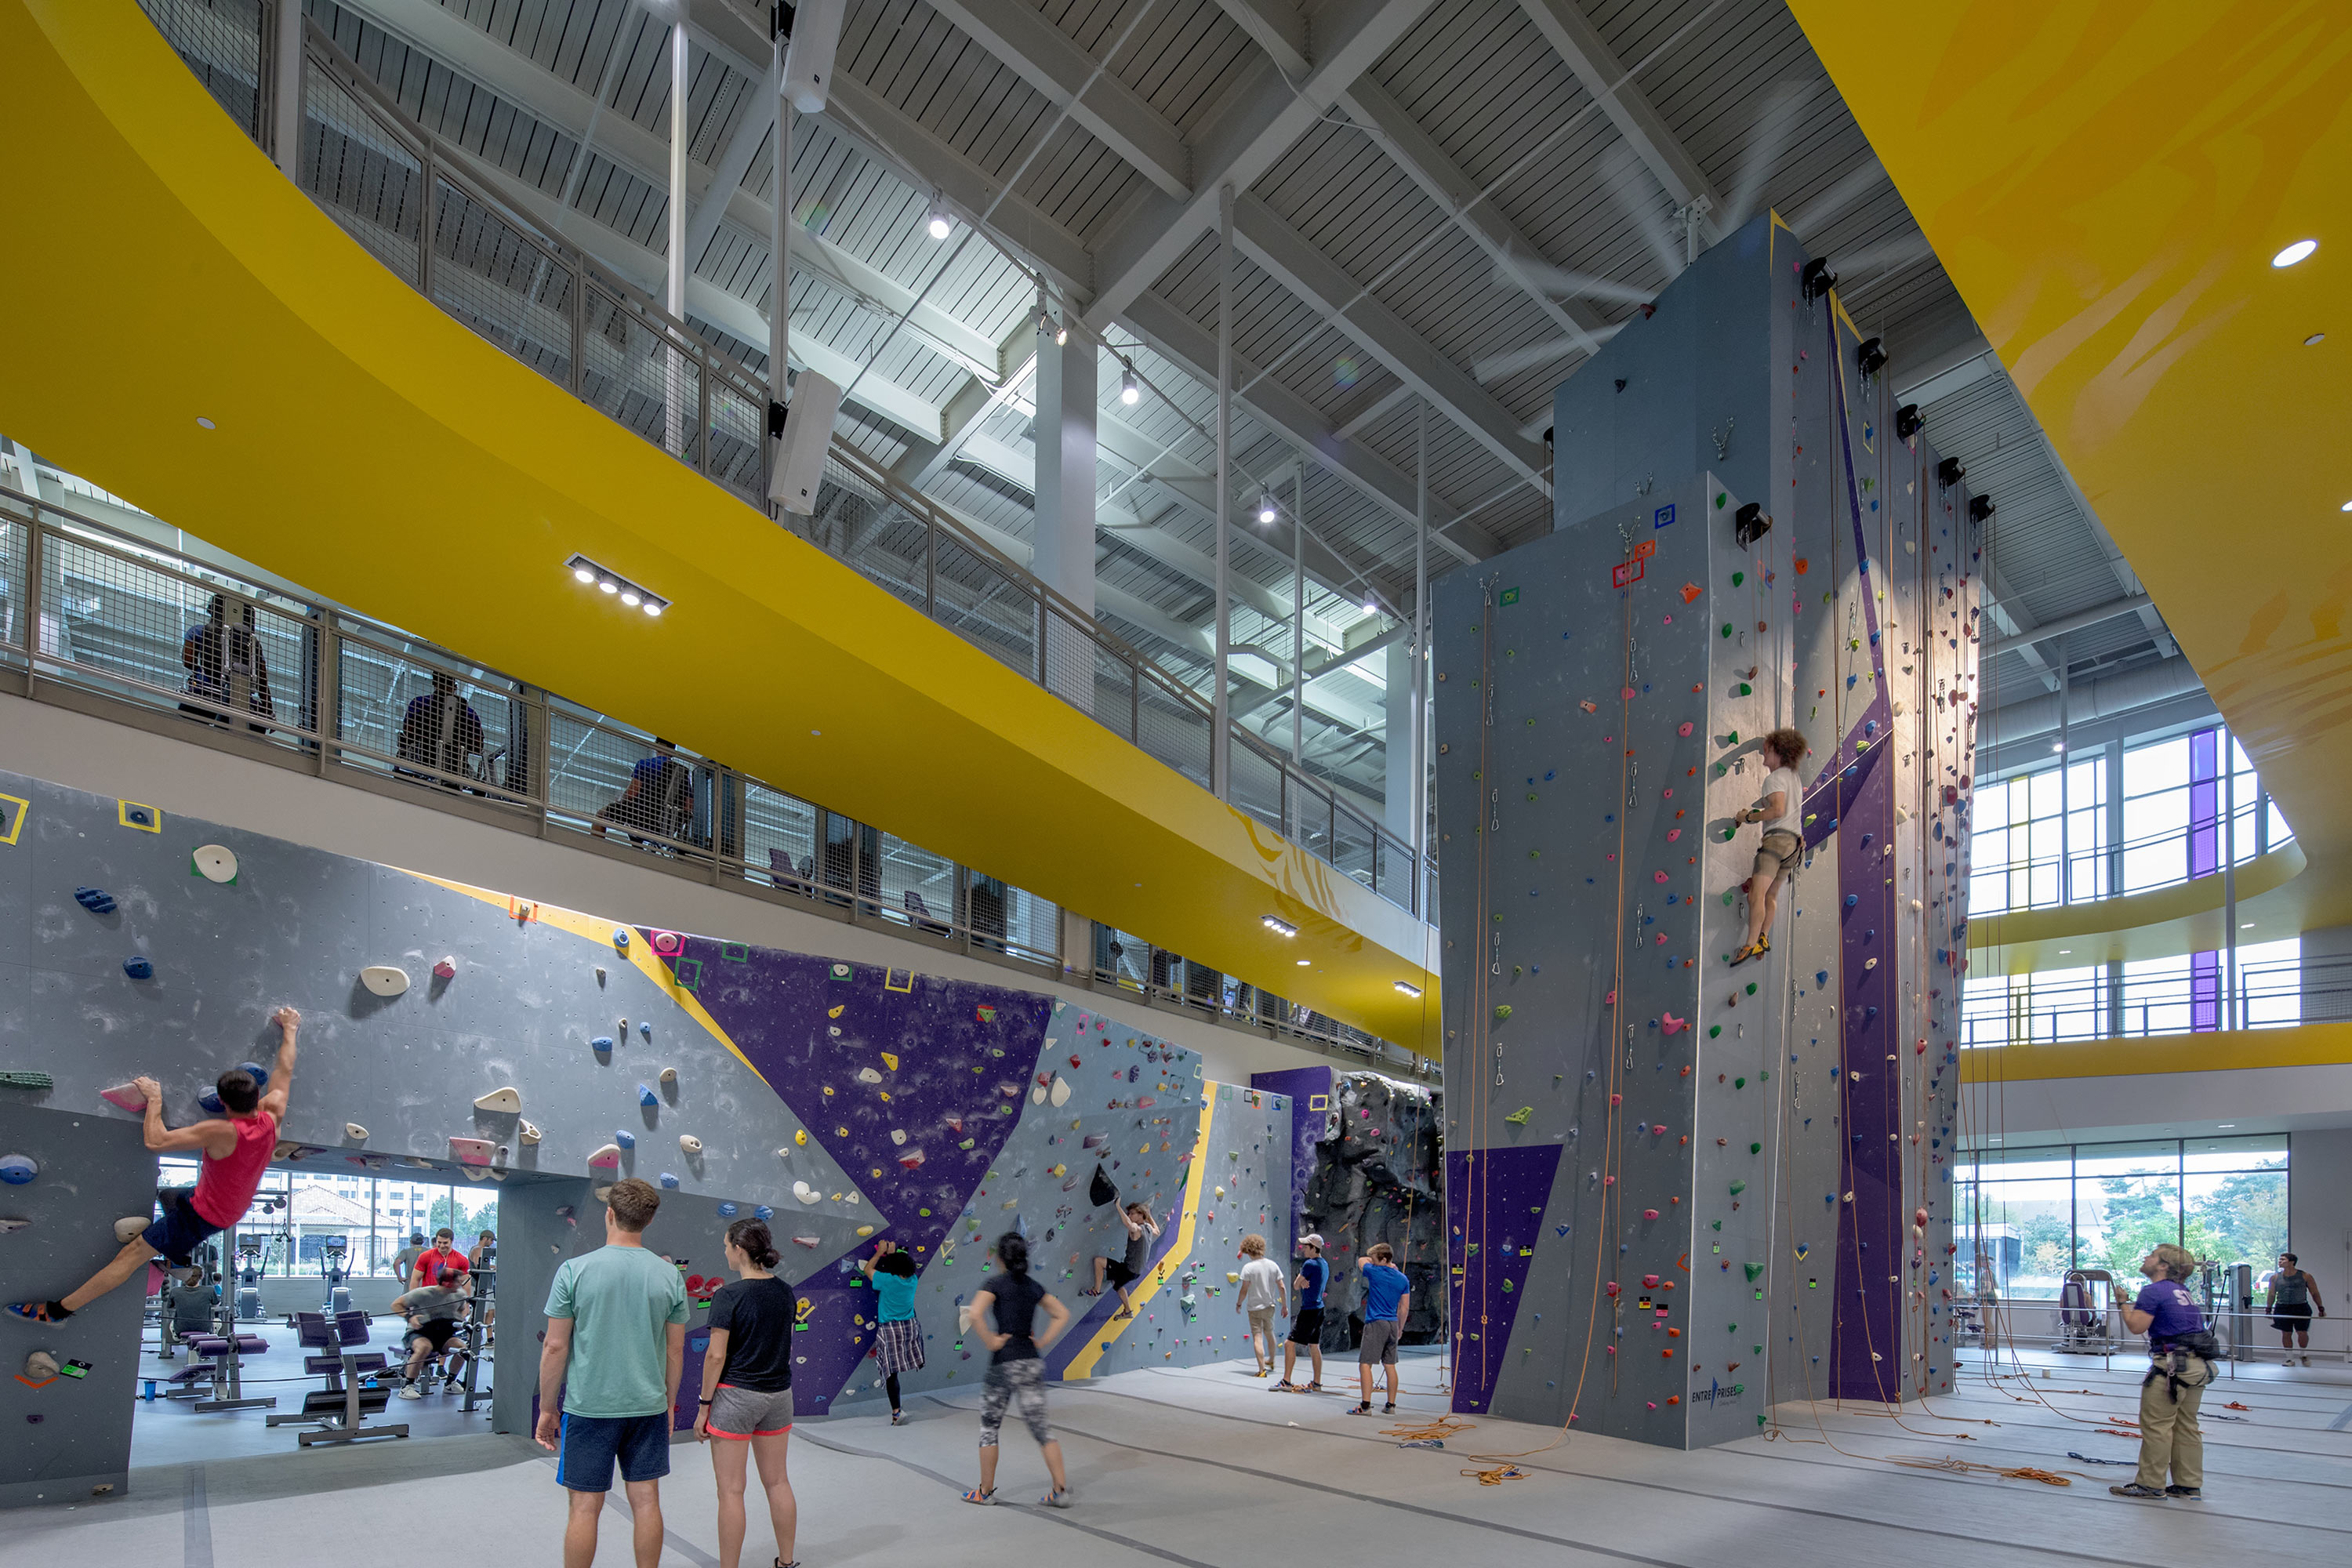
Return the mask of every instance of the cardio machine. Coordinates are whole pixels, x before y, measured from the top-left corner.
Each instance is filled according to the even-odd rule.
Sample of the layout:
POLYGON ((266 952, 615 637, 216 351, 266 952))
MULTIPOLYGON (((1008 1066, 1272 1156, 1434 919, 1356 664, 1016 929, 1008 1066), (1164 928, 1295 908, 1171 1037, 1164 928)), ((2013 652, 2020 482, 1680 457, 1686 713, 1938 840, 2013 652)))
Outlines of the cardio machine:
POLYGON ((352 1293, 347 1282, 350 1276, 346 1265, 350 1244, 346 1236, 331 1236, 320 1239, 320 1265, 328 1289, 322 1311, 330 1319, 352 1310, 352 1293))
POLYGON ((238 1321, 259 1321, 263 1315, 260 1293, 260 1279, 264 1244, 258 1239, 239 1237, 236 1249, 236 1269, 233 1320, 238 1321))

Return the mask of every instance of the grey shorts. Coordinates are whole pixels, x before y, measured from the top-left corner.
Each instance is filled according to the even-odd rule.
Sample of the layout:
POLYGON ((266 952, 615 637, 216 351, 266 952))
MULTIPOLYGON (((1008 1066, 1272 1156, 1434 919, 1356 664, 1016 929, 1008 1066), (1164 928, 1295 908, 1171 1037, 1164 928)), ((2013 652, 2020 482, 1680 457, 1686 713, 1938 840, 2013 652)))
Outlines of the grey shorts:
POLYGON ((747 1441, 755 1436, 777 1435, 789 1430, 794 1419, 793 1396, 789 1388, 772 1393, 751 1391, 721 1384, 716 1390, 706 1428, 713 1437, 747 1441))
POLYGON ((1381 1364, 1396 1365, 1401 1326, 1393 1320, 1366 1321, 1358 1351, 1360 1363, 1365 1365, 1381 1364))
POLYGON ((1799 835, 1791 831, 1774 829, 1765 833, 1754 860, 1752 876, 1779 879, 1795 867, 1802 855, 1802 840, 1799 835))

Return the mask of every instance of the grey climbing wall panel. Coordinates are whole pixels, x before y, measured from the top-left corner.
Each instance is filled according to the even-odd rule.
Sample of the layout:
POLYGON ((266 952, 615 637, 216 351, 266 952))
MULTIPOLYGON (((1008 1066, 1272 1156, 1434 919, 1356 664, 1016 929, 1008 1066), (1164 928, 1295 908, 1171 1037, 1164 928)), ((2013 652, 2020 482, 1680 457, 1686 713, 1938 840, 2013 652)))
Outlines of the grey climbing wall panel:
POLYGON ((1808 257, 1769 218, 1708 251, 1558 395, 1558 530, 1438 585, 1434 652, 1445 983, 1448 1241, 1455 1290, 1456 1405, 1681 1447, 1753 1432, 1772 1401, 1816 1394, 1905 1400, 1949 1382, 1945 1310, 1953 1019, 1965 947, 1962 883, 1976 645, 1975 548, 1963 487, 1940 484, 1928 442, 1897 437, 1883 380, 1864 376, 1837 301, 1803 288, 1808 257), (1761 735, 1791 723, 1804 731, 1802 868, 1781 889, 1771 953, 1734 968, 1758 830, 1730 821, 1762 793, 1761 735))
MULTIPOLYGON (((49 1089, 0 1089, 0 1108, 34 1117, 60 1152, 30 1186, 0 1188, 0 1213, 58 1204, 94 1166, 124 1184, 98 1217, 61 1207, 1 1240, 16 1295, 68 1290, 113 1250, 105 1222, 147 1206, 155 1173, 131 1117, 98 1095, 143 1071, 163 1081, 171 1123, 197 1120, 196 1095, 227 1065, 272 1058, 276 1005, 302 1009, 301 1051, 278 1158, 286 1165, 446 1171, 502 1191, 501 1358, 493 1419, 509 1431, 528 1422, 545 1289, 557 1263, 603 1242, 600 1187, 625 1173, 658 1183, 665 1196, 647 1239, 707 1295, 724 1272, 719 1240, 730 1220, 766 1209, 807 1327, 795 1344, 795 1389, 811 1415, 868 1384, 874 1299, 854 1265, 887 1238, 919 1259, 932 1379, 970 1373, 957 1348, 956 1298, 974 1288, 987 1242, 1004 1226, 1025 1226, 1058 1290, 1072 1283, 1106 1219, 1084 1201, 1097 1141, 1113 1180, 1167 1216, 1171 1260, 1212 1259, 1279 1215, 1272 1194, 1290 1191, 1287 1101, 1256 1094, 1223 1105, 1193 1052, 1033 993, 776 952, 464 887, 3 773, 0 793, 26 800, 0 851, 0 1032, 16 1067, 50 1073, 49 1089), (235 854, 233 879, 203 876, 195 852, 214 846, 235 854), (382 964, 406 973, 405 992, 378 995, 360 972, 382 964), (482 1110, 474 1101, 501 1088, 518 1091, 520 1109, 482 1110)), ((128 1445, 127 1399, 62 1404, 44 1436, 94 1475, 122 1470, 128 1445)), ((92 1336, 126 1312, 104 1375, 127 1378, 138 1300, 125 1292, 70 1325, 92 1336)), ((1161 1334, 1151 1359, 1191 1365, 1234 1354, 1238 1337, 1161 1334)), ((1063 1351, 1066 1363, 1099 1340, 1139 1361, 1148 1334, 1094 1327, 1063 1351)), ((0 1471, 0 1489, 56 1473, 22 1457, 0 1471)))

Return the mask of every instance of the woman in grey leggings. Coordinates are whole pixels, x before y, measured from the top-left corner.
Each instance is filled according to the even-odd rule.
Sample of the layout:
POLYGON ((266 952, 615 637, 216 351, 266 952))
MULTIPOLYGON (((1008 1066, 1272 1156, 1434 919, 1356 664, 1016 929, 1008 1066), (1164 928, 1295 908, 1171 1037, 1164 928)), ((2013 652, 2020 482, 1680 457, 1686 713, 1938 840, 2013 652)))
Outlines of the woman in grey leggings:
POLYGON ((1030 1276, 1027 1242, 1018 1232, 1007 1232, 998 1239, 994 1250, 1003 1271, 988 1279, 971 1303, 971 1330, 993 1354, 983 1384, 979 1486, 961 1494, 965 1502, 993 1505, 1000 1432, 1007 1405, 1014 1405, 1040 1447, 1051 1475, 1052 1488, 1040 1500, 1048 1507, 1067 1508, 1072 1500, 1060 1445, 1052 1436, 1046 1419, 1042 1352, 1058 1338, 1070 1317, 1067 1309, 1030 1276), (1035 1315, 1042 1306, 1048 1324, 1043 1335, 1034 1333, 1035 1315))

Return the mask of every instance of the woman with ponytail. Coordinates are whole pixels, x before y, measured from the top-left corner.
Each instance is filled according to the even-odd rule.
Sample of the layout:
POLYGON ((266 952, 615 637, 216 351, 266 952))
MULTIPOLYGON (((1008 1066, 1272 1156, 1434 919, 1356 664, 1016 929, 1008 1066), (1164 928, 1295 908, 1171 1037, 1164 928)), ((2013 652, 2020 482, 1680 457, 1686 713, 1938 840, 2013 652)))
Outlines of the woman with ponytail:
POLYGON ((877 1242, 874 1256, 860 1266, 877 1293, 877 1332, 871 1352, 885 1378, 893 1426, 908 1424, 902 1406, 900 1373, 922 1369, 926 1363, 921 1326, 913 1310, 919 1274, 909 1255, 887 1240, 877 1242))
POLYGON ((1050 1473, 1053 1488, 1039 1500, 1048 1507, 1067 1508, 1072 1500, 1060 1445, 1052 1436, 1045 1415, 1042 1352, 1057 1339, 1070 1318, 1067 1309, 1030 1277, 1027 1241, 1015 1230, 999 1237, 994 1251, 1002 1271, 987 1280, 970 1304, 970 1329, 993 1354, 983 1384, 979 1487, 961 1494, 966 1502, 992 1506, 1001 1426, 1007 1405, 1013 1404, 1042 1451, 1050 1473), (1035 1316, 1042 1306, 1048 1323, 1043 1335, 1034 1333, 1035 1316))
POLYGON ((725 1239, 725 1262, 740 1278, 720 1289, 711 1299, 708 1324, 710 1338, 703 1366, 703 1394, 694 1429, 698 1442, 718 1438, 711 1450, 717 1486, 720 1568, 738 1568, 747 1527, 745 1503, 748 1461, 756 1458, 777 1542, 776 1568, 793 1568, 797 1505, 787 1474, 787 1448, 793 1414, 791 1383, 791 1342, 796 1305, 793 1288, 771 1273, 780 1258, 766 1223, 748 1218, 730 1226, 725 1239))

